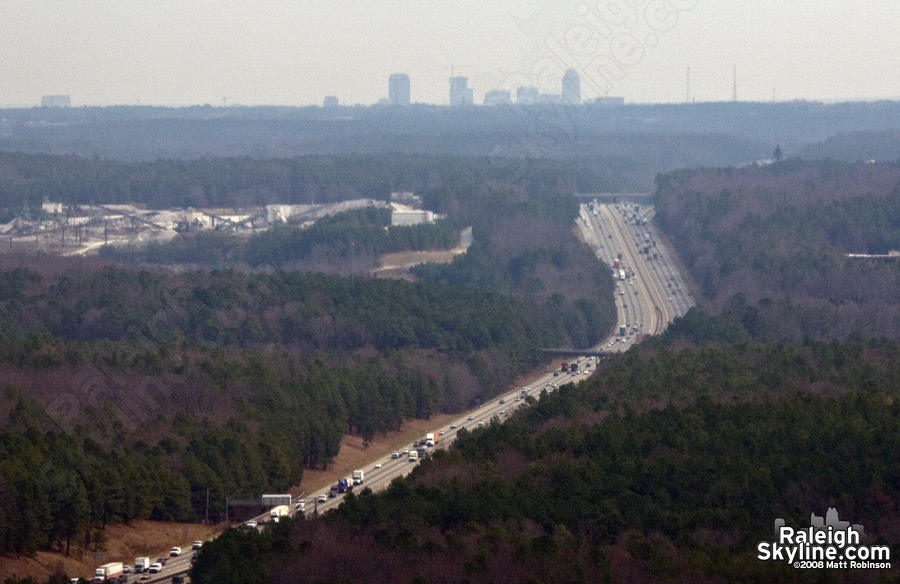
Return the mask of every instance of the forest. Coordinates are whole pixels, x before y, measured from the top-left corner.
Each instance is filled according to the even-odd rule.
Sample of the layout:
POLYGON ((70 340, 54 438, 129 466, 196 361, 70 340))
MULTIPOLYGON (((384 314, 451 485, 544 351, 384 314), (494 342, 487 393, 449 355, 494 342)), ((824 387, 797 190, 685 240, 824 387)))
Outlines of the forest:
POLYGON ((879 260, 849 258, 847 254, 883 254, 900 249, 900 164, 895 162, 855 163, 791 159, 773 164, 720 169, 683 170, 659 176, 656 198, 656 221, 677 248, 687 270, 713 314, 725 310, 742 312, 755 339, 777 341, 843 338, 855 333, 873 337, 900 338, 900 263, 897 259, 879 260))
MULTIPOLYGON (((760 562, 754 556, 757 541, 771 540, 776 517, 798 527, 808 526, 809 516, 835 506, 843 517, 864 525, 869 543, 888 544, 894 554, 900 529, 897 425, 900 421, 900 346, 895 342, 858 340, 844 343, 713 345, 682 351, 646 350, 602 366, 601 374, 542 396, 508 421, 461 434, 449 452, 438 451, 406 480, 397 480, 382 494, 351 494, 335 512, 263 533, 230 531, 204 549, 191 575, 194 582, 517 582, 542 583, 578 581, 681 582, 819 582, 822 573, 796 570, 784 562, 760 562)), ((889 581, 885 572, 844 570, 832 575, 843 582, 889 581)))
POLYGON ((106 268, 48 280, 24 269, 7 273, 4 300, 0 409, 5 417, 0 440, 0 552, 22 554, 42 549, 85 550, 84 537, 107 524, 139 518, 190 521, 205 514, 205 489, 210 488, 210 518, 221 519, 225 497, 250 496, 298 484, 304 469, 328 465, 345 433, 359 434, 365 440, 398 427, 405 418, 426 418, 440 411, 457 411, 489 398, 523 372, 543 361, 539 346, 553 328, 523 303, 491 293, 411 284, 403 281, 353 280, 317 275, 248 276, 232 273, 173 276, 106 268), (29 285, 42 287, 46 293, 36 293, 29 285))
MULTIPOLYGON (((471 161, 447 161, 447 172, 462 177, 423 192, 428 207, 447 216, 446 224, 385 231, 386 212, 373 209, 340 214, 303 231, 286 226, 243 242, 230 243, 214 234, 145 250, 107 248, 102 257, 61 260, 47 256, 4 256, 0 262, 0 408, 3 417, 0 453, 0 553, 29 555, 40 549, 80 555, 97 546, 106 524, 142 519, 188 522, 207 515, 214 521, 224 518, 224 499, 280 491, 298 483, 305 468, 327 467, 347 432, 368 440, 399 427, 404 420, 464 410, 491 398, 522 374, 549 361, 540 348, 588 345, 611 329, 615 319, 609 271, 575 237, 570 227, 577 208, 563 174, 518 183, 479 183, 464 173, 471 161), (474 228, 473 258, 423 269, 418 282, 327 275, 299 267, 307 254, 326 246, 337 264, 393 250, 449 246, 459 226, 474 228), (165 264, 217 249, 222 263, 170 271, 165 264)), ((331 179, 343 185, 355 171, 351 160, 347 176, 331 179)), ((97 164, 70 160, 51 164, 97 164)), ((356 168, 370 169, 371 159, 356 168)))

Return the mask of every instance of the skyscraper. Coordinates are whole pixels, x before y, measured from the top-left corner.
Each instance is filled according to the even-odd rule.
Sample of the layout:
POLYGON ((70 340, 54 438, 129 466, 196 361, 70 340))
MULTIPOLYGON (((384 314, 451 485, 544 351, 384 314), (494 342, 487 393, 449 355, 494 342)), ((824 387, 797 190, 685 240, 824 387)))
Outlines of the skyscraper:
POLYGON ((468 81, 467 77, 455 76, 450 78, 450 92, 449 94, 451 106, 473 105, 473 90, 466 85, 468 81))
POLYGON ((410 80, 408 75, 401 73, 396 73, 389 76, 389 101, 391 105, 406 106, 410 105, 410 80))
POLYGON ((576 105, 581 104, 581 96, 580 77, 574 69, 568 69, 565 73, 562 80, 562 100, 565 105, 576 105))

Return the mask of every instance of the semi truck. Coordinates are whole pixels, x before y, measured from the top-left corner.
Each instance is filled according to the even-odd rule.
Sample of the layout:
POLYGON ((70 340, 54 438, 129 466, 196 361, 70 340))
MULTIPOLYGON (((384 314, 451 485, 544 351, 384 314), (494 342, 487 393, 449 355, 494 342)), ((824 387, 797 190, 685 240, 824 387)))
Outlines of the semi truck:
POLYGON ((348 478, 342 478, 338 479, 337 486, 337 493, 344 493, 349 492, 352 488, 352 477, 348 478))
POLYGON ((119 575, 123 574, 123 566, 122 562, 111 562, 103 565, 97 568, 93 580, 94 584, 99 584, 107 580, 118 578, 119 575))
POLYGON ((149 557, 137 557, 134 561, 134 573, 142 573, 148 571, 151 563, 149 557))
POLYGON ((364 480, 364 470, 354 470, 352 476, 353 485, 359 485, 363 484, 364 480))
POLYGON ((271 509, 270 513, 270 517, 276 519, 282 517, 286 517, 289 515, 290 509, 288 505, 280 505, 271 509))
POLYGON ((431 447, 435 446, 439 439, 434 433, 427 433, 425 442, 426 446, 431 447))
POLYGON ((561 371, 564 372, 568 372, 568 367, 569 367, 568 363, 562 363, 561 367, 561 371))

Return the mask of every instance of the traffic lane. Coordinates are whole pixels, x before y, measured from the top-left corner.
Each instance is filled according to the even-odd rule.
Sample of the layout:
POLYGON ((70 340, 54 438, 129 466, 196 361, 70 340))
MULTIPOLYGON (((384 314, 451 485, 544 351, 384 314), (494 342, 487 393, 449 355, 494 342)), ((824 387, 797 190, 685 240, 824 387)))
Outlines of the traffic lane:
MULTIPOLYGON (((521 399, 517 402, 515 397, 521 397, 521 387, 500 396, 446 425, 435 429, 434 433, 438 434, 438 443, 435 448, 446 448, 455 440, 457 432, 463 428, 473 430, 479 428, 479 421, 484 423, 482 427, 487 426, 494 417, 502 419, 509 416, 512 411, 524 403, 521 399), (500 414, 505 411, 506 415, 500 414), (440 436, 442 430, 444 435, 440 436)), ((398 450, 399 458, 384 457, 367 466, 364 484, 354 488, 370 488, 374 491, 384 490, 393 479, 407 474, 413 470, 419 461, 409 462, 408 457, 403 455, 401 451, 415 448, 412 442, 398 450), (373 464, 381 464, 381 469, 375 469, 373 464)), ((330 486, 312 494, 312 498, 305 501, 306 513, 322 513, 339 504, 344 494, 340 494, 329 498, 330 486), (325 502, 317 502, 320 495, 325 495, 325 502)), ((554 372, 547 372, 529 383, 529 395, 536 397, 534 392, 539 392, 552 383, 561 384, 579 380, 580 374, 574 379, 554 377, 554 372)))

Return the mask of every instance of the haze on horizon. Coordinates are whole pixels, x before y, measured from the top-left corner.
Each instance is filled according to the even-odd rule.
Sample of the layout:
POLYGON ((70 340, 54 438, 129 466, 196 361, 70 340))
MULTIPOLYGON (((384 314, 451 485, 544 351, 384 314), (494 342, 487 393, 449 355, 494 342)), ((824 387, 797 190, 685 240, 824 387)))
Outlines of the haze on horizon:
POLYGON ((807 99, 829 101, 896 99, 900 96, 900 44, 896 40, 896 23, 900 21, 900 4, 873 0, 797 0, 789 2, 769 0, 651 0, 638 8, 636 0, 518 0, 496 1, 381 0, 377 2, 271 0, 256 2, 225 0, 133 0, 0 0, 4 22, 0 43, 0 107, 39 106, 42 95, 68 94, 74 105, 318 105, 326 95, 335 95, 342 104, 372 104, 387 96, 387 79, 392 72, 408 73, 414 103, 447 104, 450 71, 467 76, 479 105, 488 90, 533 85, 546 93, 558 93, 562 72, 570 67, 579 71, 585 100, 605 95, 622 96, 630 103, 684 102, 688 97, 687 70, 690 66, 690 99, 697 101, 731 101, 735 66, 739 101, 807 99))

